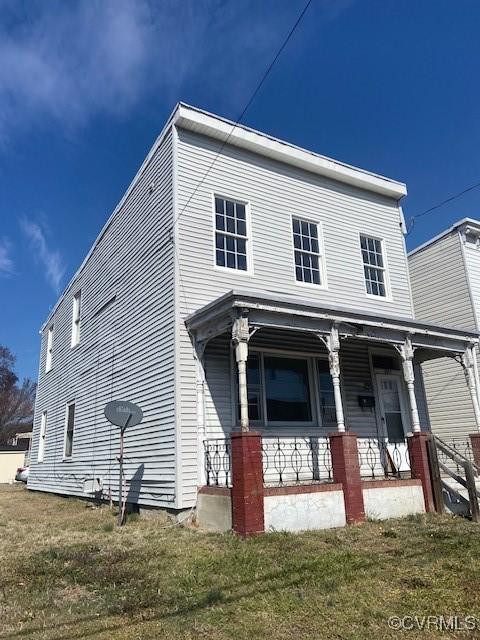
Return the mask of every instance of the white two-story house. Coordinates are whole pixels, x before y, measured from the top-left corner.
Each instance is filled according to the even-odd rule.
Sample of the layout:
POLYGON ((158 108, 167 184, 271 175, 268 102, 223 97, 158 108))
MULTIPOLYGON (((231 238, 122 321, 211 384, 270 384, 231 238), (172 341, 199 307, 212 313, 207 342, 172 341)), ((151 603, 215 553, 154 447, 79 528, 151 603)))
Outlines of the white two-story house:
MULTIPOLYGON (((446 230, 410 252, 409 263, 415 315, 422 320, 458 326, 473 331, 480 331, 480 221, 465 217, 446 230)), ((423 366, 424 383, 429 403, 429 412, 432 431, 447 442, 453 443, 456 449, 463 451, 470 446, 468 435, 479 432, 480 422, 480 387, 478 371, 478 353, 477 349, 474 367, 476 397, 473 402, 465 381, 461 358, 439 358, 428 362, 423 366)))
POLYGON ((477 340, 475 326, 450 328, 414 319, 400 201, 407 191, 404 184, 317 154, 186 105, 178 104, 128 189, 42 327, 42 347, 28 488, 89 497, 95 492, 116 499, 119 431, 104 418, 103 408, 112 398, 136 402, 145 414, 142 423, 125 431, 125 465, 128 502, 179 510, 195 506, 198 488, 207 483, 229 482, 228 435, 240 428, 260 431, 264 435, 266 476, 329 475, 328 465, 319 453, 324 437, 333 430, 357 432, 363 473, 400 472, 406 467, 404 438, 408 432, 430 429, 420 364, 440 355, 468 354, 477 340))

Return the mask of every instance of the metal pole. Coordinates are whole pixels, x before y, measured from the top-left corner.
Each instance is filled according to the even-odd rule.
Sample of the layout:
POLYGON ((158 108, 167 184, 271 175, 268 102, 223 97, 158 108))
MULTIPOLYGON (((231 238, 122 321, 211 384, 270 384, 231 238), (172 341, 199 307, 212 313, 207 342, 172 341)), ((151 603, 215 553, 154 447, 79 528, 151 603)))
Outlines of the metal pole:
POLYGON ((123 462, 124 440, 124 433, 127 427, 132 416, 132 414, 129 414, 126 421, 125 425, 121 427, 120 434, 120 440, 119 463, 119 491, 118 510, 119 508, 118 517, 118 526, 122 526, 124 522, 124 514, 122 506, 123 504, 123 462))

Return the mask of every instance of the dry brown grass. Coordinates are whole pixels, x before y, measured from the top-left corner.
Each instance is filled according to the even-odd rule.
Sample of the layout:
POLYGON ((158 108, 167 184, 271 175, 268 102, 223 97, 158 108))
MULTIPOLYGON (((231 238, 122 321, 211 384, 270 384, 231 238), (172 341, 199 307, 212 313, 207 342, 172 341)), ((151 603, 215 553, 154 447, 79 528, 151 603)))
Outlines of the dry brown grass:
POLYGON ((399 638, 478 637, 478 631, 452 633, 414 630, 402 633, 389 629, 386 619, 393 615, 471 615, 480 616, 480 527, 467 521, 446 517, 424 517, 300 535, 272 534, 245 541, 231 535, 212 535, 178 527, 165 529, 156 519, 136 519, 120 530, 111 526, 115 520, 107 508, 93 509, 82 501, 27 491, 23 486, 0 488, 0 638, 33 640, 46 639, 76 640, 86 638, 97 640, 206 638, 214 640, 239 639, 366 639, 399 638))

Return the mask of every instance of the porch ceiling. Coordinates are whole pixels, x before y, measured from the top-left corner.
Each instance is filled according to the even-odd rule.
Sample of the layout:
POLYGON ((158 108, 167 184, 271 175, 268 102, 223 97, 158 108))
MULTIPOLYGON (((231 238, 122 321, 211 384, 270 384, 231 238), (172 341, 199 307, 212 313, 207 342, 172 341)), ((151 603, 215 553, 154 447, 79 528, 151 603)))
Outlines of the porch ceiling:
POLYGON ((412 318, 373 314, 360 310, 331 306, 327 307, 308 300, 294 298, 263 292, 252 292, 240 290, 232 290, 196 311, 187 317, 186 324, 198 342, 208 340, 228 330, 232 325, 234 319, 240 315, 247 314, 251 328, 268 327, 282 329, 292 329, 312 333, 327 334, 335 322, 341 336, 395 344, 402 343, 409 335, 413 346, 421 348, 424 360, 437 356, 464 352, 468 346, 479 342, 479 334, 460 329, 435 325, 418 321, 412 318))

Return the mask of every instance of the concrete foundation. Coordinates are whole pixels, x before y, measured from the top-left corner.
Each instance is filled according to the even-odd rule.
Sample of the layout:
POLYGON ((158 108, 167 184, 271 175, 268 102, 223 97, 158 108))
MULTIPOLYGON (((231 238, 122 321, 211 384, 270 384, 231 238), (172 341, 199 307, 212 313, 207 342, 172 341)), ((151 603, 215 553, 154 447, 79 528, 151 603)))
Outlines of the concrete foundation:
POLYGON ((409 515, 421 513, 425 513, 425 504, 421 480, 388 480, 386 481, 370 481, 362 483, 365 512, 367 518, 378 520, 405 517, 409 515))

